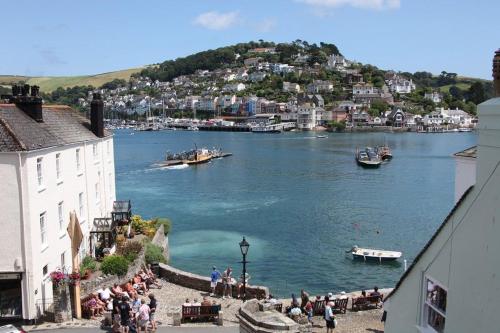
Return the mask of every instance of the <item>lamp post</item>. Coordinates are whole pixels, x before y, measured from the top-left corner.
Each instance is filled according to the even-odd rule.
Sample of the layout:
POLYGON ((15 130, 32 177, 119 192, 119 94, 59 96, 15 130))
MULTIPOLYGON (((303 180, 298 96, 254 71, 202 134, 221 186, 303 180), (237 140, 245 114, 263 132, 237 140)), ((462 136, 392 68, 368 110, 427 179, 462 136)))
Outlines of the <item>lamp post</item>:
POLYGON ((243 259, 241 263, 243 264, 243 270, 242 274, 243 278, 243 301, 246 301, 246 263, 247 265, 246 257, 250 244, 245 240, 244 236, 243 239, 239 244, 243 259))

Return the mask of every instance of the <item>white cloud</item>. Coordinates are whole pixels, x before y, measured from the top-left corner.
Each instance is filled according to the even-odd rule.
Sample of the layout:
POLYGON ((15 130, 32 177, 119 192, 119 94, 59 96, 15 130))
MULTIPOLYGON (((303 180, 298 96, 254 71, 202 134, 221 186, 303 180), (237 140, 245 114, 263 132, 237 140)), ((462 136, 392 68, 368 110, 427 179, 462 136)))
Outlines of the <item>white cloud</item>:
POLYGON ((206 12, 199 15, 194 19, 193 23, 200 26, 213 30, 222 30, 234 25, 238 21, 239 17, 239 13, 236 11, 232 12, 222 13, 215 11, 209 11, 211 12, 206 12))
POLYGON ((334 8, 339 7, 348 6, 365 9, 374 9, 378 10, 385 9, 395 9, 400 7, 400 0, 296 0, 301 2, 315 6, 322 7, 327 7, 334 8))
POLYGON ((271 18, 268 18, 261 21, 256 24, 255 28, 257 32, 268 32, 272 30, 277 25, 277 21, 276 20, 271 18))

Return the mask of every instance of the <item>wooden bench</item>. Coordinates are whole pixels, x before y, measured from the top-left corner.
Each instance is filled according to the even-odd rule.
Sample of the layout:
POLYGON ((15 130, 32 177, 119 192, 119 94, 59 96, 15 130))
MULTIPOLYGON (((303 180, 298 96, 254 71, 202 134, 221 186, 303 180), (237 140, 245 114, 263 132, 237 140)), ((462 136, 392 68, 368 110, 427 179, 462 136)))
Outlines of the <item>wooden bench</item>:
POLYGON ((182 305, 182 314, 181 321, 197 319, 209 319, 207 320, 218 318, 219 312, 221 309, 221 305, 199 306, 186 306, 182 305))
POLYGON ((315 300, 314 304, 313 305, 313 314, 314 316, 321 315, 321 316, 324 315, 325 307, 325 300, 315 300))
POLYGON ((370 308, 378 308, 382 303, 383 298, 383 294, 381 294, 377 296, 367 296, 365 297, 361 296, 356 298, 352 298, 352 310, 362 310, 370 308))
POLYGON ((273 305, 274 309, 279 312, 282 313, 283 308, 282 310, 282 308, 283 304, 281 303, 277 303, 273 305))
POLYGON ((331 308, 334 313, 341 313, 345 314, 347 309, 348 301, 349 300, 346 296, 346 298, 340 299, 336 299, 334 300, 335 306, 331 308))

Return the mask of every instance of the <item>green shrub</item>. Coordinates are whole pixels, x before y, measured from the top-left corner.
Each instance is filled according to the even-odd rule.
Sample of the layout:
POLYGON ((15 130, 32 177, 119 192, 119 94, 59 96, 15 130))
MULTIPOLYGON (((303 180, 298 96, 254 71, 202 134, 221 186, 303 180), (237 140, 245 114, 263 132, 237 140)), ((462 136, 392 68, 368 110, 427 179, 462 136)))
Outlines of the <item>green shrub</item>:
POLYGON ((141 242, 137 241, 131 241, 127 242, 119 249, 118 254, 124 256, 128 260, 131 262, 135 260, 143 248, 143 244, 141 242))
POLYGON ((127 273, 129 262, 124 256, 118 255, 112 255, 104 258, 101 264, 101 269, 103 273, 121 276, 125 275, 127 273))
POLYGON ((80 274, 83 275, 84 275, 87 270, 89 270, 93 272, 97 269, 97 263, 94 258, 93 258, 90 256, 86 256, 82 261, 81 265, 80 266, 80 274))
POLYGON ((156 218, 152 220, 157 230, 158 229, 159 229, 162 224, 164 227, 164 234, 167 235, 171 230, 171 221, 167 218, 156 218))
POLYGON ((148 243, 147 245, 146 243, 145 258, 147 264, 162 262, 160 263, 166 263, 166 260, 163 254, 163 250, 161 247, 151 243, 148 243))

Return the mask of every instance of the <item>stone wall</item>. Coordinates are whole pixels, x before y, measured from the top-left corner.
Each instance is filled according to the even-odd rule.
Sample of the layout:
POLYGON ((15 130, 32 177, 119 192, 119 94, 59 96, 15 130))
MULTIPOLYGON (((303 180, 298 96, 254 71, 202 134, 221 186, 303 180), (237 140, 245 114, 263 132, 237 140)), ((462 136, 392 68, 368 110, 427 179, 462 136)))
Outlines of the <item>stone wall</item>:
MULTIPOLYGON (((139 254, 137 258, 134 263, 130 265, 128 270, 126 274, 121 277, 114 275, 102 276, 81 281, 81 297, 83 298, 89 294, 101 288, 111 287, 115 283, 119 284, 123 284, 127 281, 131 279, 142 267, 145 263, 145 254, 143 249, 139 254)), ((154 236, 152 242, 153 243, 163 248, 165 254, 168 261, 169 250, 168 245, 168 237, 165 236, 164 231, 163 224, 157 231, 154 236)))
POLYGON ((250 300, 243 304, 239 311, 240 333, 269 333, 282 331, 298 333, 301 332, 311 332, 311 325, 306 322, 305 324, 300 324, 291 319, 284 314, 277 311, 271 308, 265 308, 256 300, 250 300))
MULTIPOLYGON (((211 292, 210 279, 208 276, 203 276, 183 271, 168 265, 160 264, 160 276, 172 283, 193 289, 207 292, 211 292)), ((250 298, 265 299, 269 294, 269 290, 267 287, 246 285, 246 289, 247 297, 250 298)), ((216 289, 217 294, 222 294, 222 283, 218 282, 216 289)), ((233 287, 233 298, 237 295, 236 287, 233 287)))
POLYGON ((53 292, 54 322, 59 323, 71 320, 72 316, 72 310, 70 294, 70 287, 66 284, 61 284, 57 286, 57 287, 53 285, 53 292))
POLYGON ((169 251, 168 236, 165 236, 164 231, 164 227, 162 224, 160 227, 153 238, 152 243, 158 246, 159 246, 163 249, 163 253, 168 263, 170 258, 169 257, 169 251))

